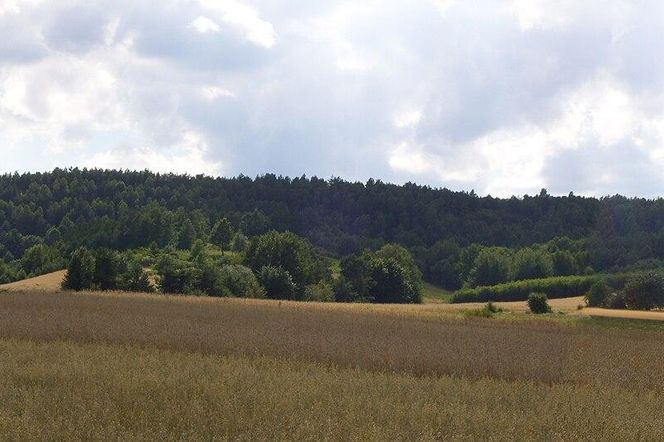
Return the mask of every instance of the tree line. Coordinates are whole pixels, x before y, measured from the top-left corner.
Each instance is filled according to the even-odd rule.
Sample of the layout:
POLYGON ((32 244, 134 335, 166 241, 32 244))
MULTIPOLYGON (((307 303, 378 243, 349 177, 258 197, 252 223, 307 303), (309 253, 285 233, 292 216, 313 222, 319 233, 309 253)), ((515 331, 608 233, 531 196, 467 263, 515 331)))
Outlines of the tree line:
POLYGON ((386 245, 375 252, 366 251, 360 255, 351 255, 342 260, 338 274, 334 274, 337 261, 323 255, 306 240, 292 233, 271 231, 247 242, 244 249, 227 252, 217 244, 207 244, 199 239, 188 252, 171 248, 161 249, 156 248, 119 252, 104 248, 92 250, 82 246, 72 254, 62 286, 66 290, 116 290, 142 292, 158 291, 162 293, 223 297, 268 298, 272 299, 329 302, 420 303, 421 299, 422 280, 419 270, 411 254, 403 247, 393 244, 386 245))
POLYGON ((389 243, 403 245, 413 256, 425 280, 452 289, 536 276, 619 272, 660 267, 664 258, 664 201, 622 197, 590 198, 573 195, 554 197, 543 191, 539 195, 501 199, 407 183, 400 186, 373 180, 363 183, 313 177, 288 178, 269 174, 253 178, 246 177, 224 178, 107 170, 59 169, 47 173, 7 174, 0 176, 0 283, 62 268, 77 248, 123 251, 147 248, 190 250, 196 242, 224 244, 222 251, 237 249, 249 244, 253 238, 274 231, 295 233, 329 256, 340 258, 377 250, 389 243))

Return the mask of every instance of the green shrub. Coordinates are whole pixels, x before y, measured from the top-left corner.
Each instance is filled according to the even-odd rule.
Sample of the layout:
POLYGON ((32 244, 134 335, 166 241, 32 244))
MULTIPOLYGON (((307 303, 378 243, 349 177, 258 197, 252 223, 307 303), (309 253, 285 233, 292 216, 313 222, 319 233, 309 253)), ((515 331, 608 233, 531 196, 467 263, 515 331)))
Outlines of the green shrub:
POLYGON ((247 298, 265 298, 265 291, 250 268, 240 265, 223 265, 219 271, 219 282, 222 287, 223 292, 225 296, 231 296, 247 298))
POLYGON ((154 288, 151 283, 148 274, 144 269, 139 259, 129 257, 125 257, 118 276, 118 288, 125 291, 136 292, 154 292, 154 288))
POLYGON ((603 305, 605 308, 616 309, 626 309, 627 307, 625 302, 625 298, 623 293, 617 293, 615 292, 608 295, 605 300, 603 305))
MULTIPOLYGON (((462 289, 454 294, 451 301, 453 303, 500 301, 500 302, 523 301, 527 300, 529 294, 534 292, 546 294, 549 299, 566 298, 580 295, 586 293, 597 280, 599 276, 574 276, 556 277, 519 281, 485 287, 479 287, 471 289, 462 289)), ((623 287, 626 280, 632 274, 616 274, 603 276, 604 281, 613 288, 617 290, 623 287)))
POLYGON ((649 310, 656 308, 664 307, 664 274, 653 271, 636 275, 630 278, 625 285, 624 290, 624 294, 626 306, 630 309, 643 310, 649 310))
POLYGON ((69 263, 65 277, 62 283, 62 288, 66 290, 73 290, 78 291, 92 288, 95 271, 95 259, 92 253, 82 246, 74 252, 69 263))
POLYGON ((531 312, 535 314, 541 314, 550 313, 551 311, 546 294, 540 293, 531 293, 528 297, 528 306, 531 312))
POLYGON ((492 318, 496 314, 503 311, 494 304, 490 302, 483 307, 478 309, 468 310, 463 312, 464 316, 469 317, 477 317, 492 318))
POLYGON ((261 269, 258 275, 259 280, 266 292, 266 296, 271 299, 281 299, 286 300, 295 298, 297 288, 289 272, 282 267, 264 266, 261 269))
POLYGON ((332 286, 328 282, 321 281, 316 284, 312 284, 305 287, 303 298, 304 301, 323 302, 335 302, 335 294, 332 286))
POLYGON ((602 280, 597 280, 590 288, 586 294, 585 299, 586 305, 590 307, 598 307, 603 306, 607 297, 611 292, 610 287, 602 280))

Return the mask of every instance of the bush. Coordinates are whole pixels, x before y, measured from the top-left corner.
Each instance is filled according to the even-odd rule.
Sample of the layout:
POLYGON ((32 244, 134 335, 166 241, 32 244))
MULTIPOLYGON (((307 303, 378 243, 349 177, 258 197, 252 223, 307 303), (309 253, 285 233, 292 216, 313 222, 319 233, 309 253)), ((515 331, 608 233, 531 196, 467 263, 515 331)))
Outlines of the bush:
POLYGON ((136 292, 142 292, 146 293, 153 292, 154 288, 149 279, 148 273, 144 270, 140 260, 133 258, 125 261, 118 276, 118 288, 125 291, 136 292))
POLYGON ((222 292, 224 296, 230 296, 248 298, 265 298, 265 290, 260 284, 252 271, 247 267, 240 265, 223 265, 219 271, 219 283, 222 288, 222 292))
POLYGON ((94 252, 95 260, 95 267, 93 279, 93 284, 95 288, 104 291, 109 290, 113 290, 117 288, 119 265, 119 261, 116 252, 106 249, 99 249, 94 252))
POLYGON ((471 282, 473 286, 485 286, 503 283, 510 279, 511 265, 511 261, 508 250, 499 248, 487 248, 482 250, 475 259, 470 277, 471 282))
POLYGON ((298 289, 303 290, 304 286, 316 282, 316 262, 313 249, 309 242, 290 232, 281 233, 273 231, 264 235, 254 238, 247 249, 245 258, 246 264, 256 272, 261 272, 264 267, 280 268, 288 273, 298 289))
POLYGON ((62 283, 62 288, 66 290, 73 290, 78 291, 92 288, 95 271, 95 257, 86 248, 82 247, 74 252, 69 263, 65 277, 62 283))
POLYGON ((348 279, 341 275, 333 281, 333 290, 336 303, 337 302, 342 302, 346 303, 355 302, 368 302, 369 300, 361 296, 356 290, 352 283, 348 279))
POLYGON ((56 271, 61 269, 65 266, 65 262, 56 248, 42 244, 38 244, 26 250, 20 261, 23 269, 29 276, 36 276, 56 271))
POLYGON ((539 279, 553 276, 554 267, 551 256, 547 251, 531 248, 525 248, 518 251, 514 257, 513 264, 514 280, 539 279))
POLYGON ((335 294, 333 288, 329 283, 321 281, 319 283, 306 286, 304 292, 303 299, 304 301, 323 302, 335 302, 335 294))
POLYGON ((408 271, 401 266, 394 258, 373 258, 370 263, 370 268, 371 280, 369 294, 375 303, 421 303, 422 299, 421 292, 410 280, 408 271))
POLYGON ((483 308, 471 310, 464 311, 463 314, 468 317, 478 317, 491 318, 497 313, 501 312, 503 311, 492 303, 488 302, 483 308))
POLYGON ((607 297, 611 292, 610 287, 602 280, 598 280, 592 285, 588 291, 585 296, 585 301, 587 306, 592 307, 598 307, 603 306, 607 297))
MULTIPOLYGON (((518 281, 486 287, 479 287, 471 289, 464 289, 456 292, 453 296, 451 302, 454 303, 499 301, 506 302, 527 300, 529 294, 534 292, 546 294, 549 299, 563 298, 577 296, 587 292, 597 280, 598 275, 591 276, 570 276, 518 281)), ((616 290, 621 289, 631 274, 616 274, 602 277, 606 283, 616 290)))
POLYGON ((540 293, 531 293, 528 297, 528 306, 531 312, 535 314, 541 314, 550 313, 551 311, 546 294, 540 293))
POLYGON ((625 300, 624 294, 620 293, 615 293, 615 292, 608 295, 605 299, 603 307, 611 309, 625 309, 627 308, 625 300))
POLYGON ((626 306, 630 309, 643 310, 649 310, 656 308, 664 307, 664 274, 657 272, 646 272, 648 273, 639 274, 630 278, 625 285, 624 294, 626 306))
POLYGON ((165 255, 160 258, 156 268, 159 278, 159 288, 162 293, 177 294, 201 294, 201 284, 203 273, 202 271, 186 261, 181 261, 174 257, 169 255, 165 255))
POLYGON ((259 281, 262 285, 266 292, 266 296, 271 299, 281 299, 285 300, 290 299, 295 299, 296 291, 296 286, 289 272, 281 267, 265 266, 261 268, 258 277, 259 281))

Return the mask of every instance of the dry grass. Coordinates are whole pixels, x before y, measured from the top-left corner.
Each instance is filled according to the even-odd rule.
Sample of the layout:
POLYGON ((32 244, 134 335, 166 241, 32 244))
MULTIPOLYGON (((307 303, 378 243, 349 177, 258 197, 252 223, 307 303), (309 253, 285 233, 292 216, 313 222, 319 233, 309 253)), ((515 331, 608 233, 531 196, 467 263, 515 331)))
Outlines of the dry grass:
POLYGON ((418 377, 401 373, 385 372, 377 373, 265 358, 220 357, 123 347, 64 343, 38 344, 12 340, 0 342, 0 439, 7 440, 447 440, 659 440, 664 422, 661 412, 661 397, 655 393, 632 392, 609 385, 601 389, 570 384, 538 385, 526 382, 514 383, 491 379, 472 381, 447 377, 418 377))
POLYGON ((60 271, 47 274, 32 278, 3 285, 0 285, 0 290, 17 291, 56 291, 60 289, 60 285, 65 275, 66 271, 60 271))
POLYGON ((643 311, 623 310, 619 310, 599 308, 587 308, 582 311, 584 316, 613 318, 632 319, 659 321, 664 321, 664 311, 643 311))
POLYGON ((578 319, 570 323, 469 318, 443 312, 434 306, 339 305, 112 293, 72 293, 33 291, 0 292, 0 440, 45 440, 306 439, 310 440, 535 439, 657 440, 662 436, 661 396, 664 392, 664 335, 653 330, 593 327, 578 319))
POLYGON ((0 337, 54 342, 65 340, 84 343, 117 344, 217 355, 266 356, 378 371, 397 371, 423 375, 451 375, 473 378, 487 377, 548 383, 609 383, 625 387, 664 390, 664 334, 645 331, 562 325, 549 321, 505 321, 408 314, 395 314, 394 310, 373 310, 365 306, 333 308, 323 304, 315 304, 114 294, 87 294, 23 292, 0 294, 0 337))

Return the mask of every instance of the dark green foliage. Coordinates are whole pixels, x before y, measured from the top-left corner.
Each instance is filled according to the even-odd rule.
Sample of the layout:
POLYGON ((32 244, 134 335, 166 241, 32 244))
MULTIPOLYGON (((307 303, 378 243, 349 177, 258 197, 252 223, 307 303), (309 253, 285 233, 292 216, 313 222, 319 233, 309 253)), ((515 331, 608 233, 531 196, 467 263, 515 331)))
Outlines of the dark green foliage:
POLYGON ((240 232, 236 232, 233 236, 232 241, 231 239, 230 249, 235 252, 239 252, 240 253, 245 252, 249 245, 249 240, 245 235, 240 232))
MULTIPOLYGON (((352 283, 342 275, 334 280, 332 286, 336 303, 337 302, 343 302, 347 303, 354 302, 366 302, 370 301, 365 297, 362 297, 355 289, 352 283)), ((367 291, 368 294, 368 288, 367 291)))
POLYGON ((4 284, 9 283, 16 280, 25 278, 25 273, 21 270, 17 270, 12 266, 8 264, 1 260, 0 261, 0 284, 4 284))
POLYGON ((367 256, 350 255, 342 259, 340 263, 343 284, 339 284, 337 288, 340 291, 343 285, 347 284, 348 295, 343 294, 338 291, 336 297, 343 302, 355 301, 359 298, 368 298, 371 284, 371 279, 369 261, 367 256))
POLYGON ((340 264, 341 270, 340 281, 334 285, 335 298, 342 302, 356 302, 361 300, 382 303, 419 303, 422 299, 422 278, 421 273, 409 251, 399 245, 389 244, 384 246, 374 253, 366 252, 362 255, 354 255, 343 258, 340 264))
POLYGON ((224 251, 228 249, 230 245, 231 240, 233 237, 233 228, 230 222, 227 218, 223 218, 215 224, 212 230, 211 235, 211 242, 216 245, 221 249, 223 255, 224 251))
POLYGON ((326 282, 321 281, 319 283, 306 286, 304 292, 302 300, 304 301, 325 302, 335 302, 335 294, 332 285, 326 282))
POLYGON ((510 277, 510 269, 511 261, 508 250, 500 248, 488 248, 480 251, 475 259, 470 276, 470 280, 473 286, 491 286, 509 281, 510 277))
POLYGON ((248 266, 255 272, 259 272, 265 267, 280 268, 287 272, 296 286, 296 291, 302 291, 307 284, 315 283, 317 279, 315 258, 313 250, 309 243, 291 232, 280 233, 274 231, 254 238, 248 248, 245 260, 248 266))
POLYGON ((140 261, 136 258, 125 256, 122 261, 122 269, 118 277, 118 289, 125 291, 136 292, 142 292, 146 293, 153 292, 154 288, 151 283, 148 274, 144 269, 140 261))
POLYGON ((240 228, 243 233, 250 236, 254 236, 267 233, 270 229, 270 223, 268 217, 261 211, 257 209, 243 215, 240 222, 240 228))
POLYGON ((118 284, 119 260, 116 252, 104 248, 94 251, 95 263, 93 279, 93 284, 95 288, 103 291, 116 289, 118 284))
POLYGON ((625 285, 624 290, 624 298, 627 308, 638 310, 649 310, 664 307, 664 275, 659 272, 648 272, 635 275, 630 278, 625 285))
POLYGON ((525 248, 520 250, 514 255, 512 267, 514 280, 539 279, 553 276, 554 270, 553 261, 550 254, 544 250, 531 248, 525 248))
POLYGON ((611 294, 611 289, 604 281, 600 279, 593 283, 593 284, 588 291, 585 296, 586 305, 590 307, 600 307, 604 305, 607 298, 611 294))
POLYGON ((201 269, 188 262, 180 260, 170 255, 163 255, 159 260, 156 268, 159 279, 158 285, 161 292, 169 294, 201 294, 201 281, 203 273, 201 269))
POLYGON ((625 300, 625 295, 620 292, 615 292, 608 295, 605 300, 603 307, 611 309, 626 309, 627 307, 625 300))
POLYGON ((60 270, 65 266, 65 262, 58 250, 54 247, 42 244, 38 244, 26 250, 20 261, 23 269, 27 274, 29 276, 35 276, 60 270))
POLYGON ((192 222, 188 218, 181 227, 178 234, 177 243, 178 248, 183 249, 190 249, 193 245, 196 238, 196 233, 192 222))
POLYGON ((281 267, 265 266, 260 269, 258 276, 258 280, 265 289, 267 298, 283 300, 294 299, 297 291, 297 287, 288 271, 281 267))
POLYGON ((422 299, 421 292, 411 280, 411 276, 407 270, 394 258, 386 258, 376 257, 371 260, 369 265, 371 280, 369 291, 369 296, 372 301, 378 303, 421 303, 422 299))
POLYGON ((93 254, 85 248, 81 247, 74 252, 69 263, 65 277, 62 283, 62 288, 66 290, 72 290, 77 291, 91 289, 93 285, 93 281, 95 272, 95 259, 93 254))
POLYGON ((265 298, 265 289, 259 283, 253 272, 247 267, 240 265, 224 265, 219 270, 219 283, 222 288, 222 292, 224 296, 228 296, 248 298, 265 298))
MULTIPOLYGON (((464 289, 454 293, 451 303, 499 301, 503 302, 518 301, 525 301, 530 293, 535 292, 544 293, 551 299, 579 296, 587 292, 596 280, 597 276, 569 276, 565 277, 554 277, 542 279, 518 281, 486 287, 480 287, 472 289, 464 289)), ((631 274, 608 275, 604 279, 613 289, 620 289, 631 274)))
POLYGON ((541 314, 550 313, 551 311, 546 294, 540 293, 531 293, 528 297, 528 306, 531 312, 535 314, 541 314))
MULTIPOLYGON (((535 271, 516 271, 506 279, 504 275, 504 259, 484 257, 475 265, 481 250, 497 246, 509 248, 508 255, 517 254, 524 246, 539 250, 553 260, 553 274, 608 273, 664 267, 664 204, 659 200, 629 199, 619 196, 599 199, 574 196, 554 197, 545 193, 520 198, 500 199, 412 184, 399 186, 373 180, 361 184, 332 179, 279 177, 269 174, 252 179, 247 177, 223 178, 180 176, 145 172, 57 169, 48 173, 26 174, 8 174, 0 176, 0 257, 13 268, 11 279, 21 274, 24 253, 33 246, 43 244, 56 248, 60 256, 67 257, 79 247, 112 249, 117 251, 132 250, 154 244, 159 250, 171 245, 188 251, 196 240, 211 238, 211 225, 224 218, 248 236, 262 235, 270 229, 294 232, 313 244, 326 255, 338 257, 377 249, 386 243, 399 243, 413 254, 425 280, 452 290, 524 277, 547 274, 546 264, 535 271)), ((328 278, 316 257, 309 281, 301 282, 294 273, 300 294, 306 285, 328 278)), ((239 240, 234 250, 245 251, 239 240)))
POLYGON ((566 276, 578 274, 579 270, 576 260, 571 252, 565 250, 556 252, 552 254, 553 267, 553 271, 555 276, 566 276))

